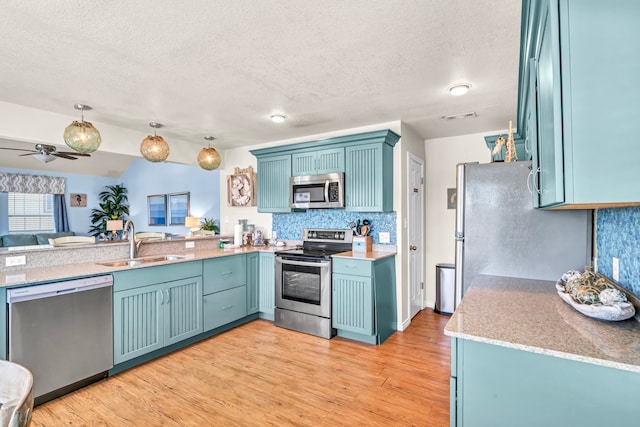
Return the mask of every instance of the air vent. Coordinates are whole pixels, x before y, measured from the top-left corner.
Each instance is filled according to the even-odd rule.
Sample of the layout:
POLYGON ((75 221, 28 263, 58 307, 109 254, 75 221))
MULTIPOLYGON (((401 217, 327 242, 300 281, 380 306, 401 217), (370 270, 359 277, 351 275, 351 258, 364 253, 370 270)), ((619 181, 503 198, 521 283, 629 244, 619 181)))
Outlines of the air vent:
POLYGON ((477 113, 475 112, 466 112, 468 113, 464 113, 453 115, 442 116, 441 118, 446 120, 463 119, 469 118, 473 118, 477 117, 477 113))

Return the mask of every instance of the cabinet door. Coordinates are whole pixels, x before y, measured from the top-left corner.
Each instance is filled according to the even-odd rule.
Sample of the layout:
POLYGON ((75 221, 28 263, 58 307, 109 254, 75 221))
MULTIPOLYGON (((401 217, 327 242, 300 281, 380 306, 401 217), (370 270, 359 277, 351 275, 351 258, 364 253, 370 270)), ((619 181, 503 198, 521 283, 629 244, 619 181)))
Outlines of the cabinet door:
POLYGON ((246 292, 247 314, 257 313, 259 310, 259 253, 251 253, 246 255, 246 267, 247 281, 246 292))
POLYGON ((114 319, 114 365, 158 349, 163 346, 163 316, 161 304, 163 293, 164 285, 153 285, 114 293, 113 301, 114 319))
POLYGON ((389 211, 393 210, 393 161, 392 148, 382 143, 369 144, 345 147, 345 208, 350 211, 375 212, 389 211))
POLYGON ((289 179, 291 175, 291 155, 282 155, 273 157, 259 158, 257 162, 258 188, 257 198, 258 212, 290 212, 289 201, 289 195, 290 191, 289 184, 289 179))
POLYGON ((526 130, 525 147, 531 155, 532 167, 532 171, 528 183, 529 188, 533 196, 533 204, 535 208, 540 207, 540 198, 541 192, 539 184, 539 179, 540 167, 538 157, 537 111, 538 111, 537 94, 537 61, 533 58, 529 60, 529 76, 528 99, 528 109, 526 119, 526 130))
POLYGON ((204 330, 207 331, 222 326, 246 316, 247 312, 246 291, 246 286, 242 286, 231 289, 204 296, 203 306, 204 308, 204 330))
POLYGON ((366 335, 374 335, 373 307, 374 303, 373 298, 372 277, 347 275, 343 274, 333 274, 332 286, 333 290, 332 313, 332 326, 337 329, 353 332, 366 335))
POLYGON ((264 252, 260 252, 259 269, 259 310, 262 316, 272 321, 274 317, 275 297, 275 255, 272 253, 264 252))
POLYGON ((205 260, 203 265, 204 295, 244 285, 246 284, 247 273, 246 256, 245 254, 234 255, 210 259, 205 260))
POLYGON ((344 159, 345 149, 342 147, 309 152, 298 152, 292 154, 292 176, 296 176, 322 174, 344 172, 345 168, 344 159))
POLYGON ((196 335, 203 331, 202 322, 202 277, 195 277, 171 282, 164 284, 163 294, 164 326, 164 346, 172 344, 196 335))
POLYGON ((292 163, 292 176, 297 176, 312 175, 317 173, 317 158, 315 152, 303 152, 299 153, 294 153, 291 155, 292 163))
POLYGON ((537 60, 537 73, 538 133, 538 182, 541 190, 540 199, 540 206, 550 206, 564 202, 565 197, 564 193, 562 109, 560 69, 560 53, 558 21, 558 7, 557 0, 550 0, 545 3, 542 14, 542 29, 540 47, 537 60))

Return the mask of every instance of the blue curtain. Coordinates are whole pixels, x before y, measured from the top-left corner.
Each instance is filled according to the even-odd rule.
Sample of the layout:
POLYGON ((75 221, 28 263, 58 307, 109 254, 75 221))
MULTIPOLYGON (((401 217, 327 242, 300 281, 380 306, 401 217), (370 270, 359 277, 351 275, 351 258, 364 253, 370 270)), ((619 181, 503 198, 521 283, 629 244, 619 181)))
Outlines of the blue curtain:
POLYGON ((53 194, 54 202, 54 224, 56 232, 70 231, 69 228, 69 224, 67 214, 67 208, 65 202, 64 194, 53 194))

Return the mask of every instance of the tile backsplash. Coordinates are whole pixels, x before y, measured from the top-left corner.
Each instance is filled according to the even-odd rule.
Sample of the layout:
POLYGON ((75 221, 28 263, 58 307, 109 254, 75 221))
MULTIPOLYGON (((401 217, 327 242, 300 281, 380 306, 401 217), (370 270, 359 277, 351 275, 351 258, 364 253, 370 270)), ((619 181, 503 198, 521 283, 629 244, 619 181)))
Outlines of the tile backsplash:
POLYGON ((630 207, 628 208, 604 209, 597 210, 597 221, 596 225, 597 235, 598 271, 609 277, 612 277, 612 257, 619 258, 619 284, 640 298, 640 207, 630 207))
POLYGON ((396 212, 382 213, 375 213, 355 212, 338 209, 310 209, 304 212, 282 213, 276 213, 272 214, 272 230, 276 231, 278 239, 289 240, 301 240, 301 232, 303 228, 349 229, 348 222, 367 219, 370 223, 371 230, 369 235, 373 236, 373 242, 379 245, 379 232, 390 232, 390 244, 396 245, 396 212))

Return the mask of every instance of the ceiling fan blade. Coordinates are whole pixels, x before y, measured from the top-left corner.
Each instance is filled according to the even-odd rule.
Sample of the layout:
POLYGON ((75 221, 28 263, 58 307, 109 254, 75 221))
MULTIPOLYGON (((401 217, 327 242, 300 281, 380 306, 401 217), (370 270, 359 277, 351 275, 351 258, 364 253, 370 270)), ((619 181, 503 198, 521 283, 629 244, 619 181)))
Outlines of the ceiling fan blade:
POLYGON ((74 156, 86 157, 90 157, 90 154, 80 153, 76 152, 60 151, 56 151, 57 154, 69 155, 74 156))
POLYGON ((57 152, 53 153, 50 154, 57 157, 68 159, 71 160, 76 160, 77 158, 63 153, 57 152))
MULTIPOLYGON (((36 153, 39 151, 25 149, 11 148, 0 147, 0 149, 5 150, 23 151, 32 153, 36 153)), ((26 154, 24 155, 28 155, 30 154, 26 154)))

